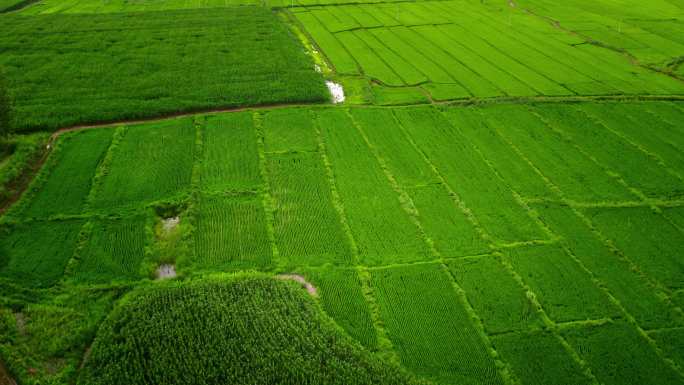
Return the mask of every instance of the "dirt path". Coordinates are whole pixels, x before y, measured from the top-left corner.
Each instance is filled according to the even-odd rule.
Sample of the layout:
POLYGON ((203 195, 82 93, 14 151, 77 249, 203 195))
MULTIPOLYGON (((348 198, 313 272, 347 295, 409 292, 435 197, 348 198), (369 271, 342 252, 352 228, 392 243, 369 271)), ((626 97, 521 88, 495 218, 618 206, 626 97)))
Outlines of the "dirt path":
POLYGON ((297 274, 281 274, 277 275, 278 279, 288 280, 292 280, 300 283, 307 291, 310 295, 316 297, 318 296, 317 289, 302 276, 297 274))

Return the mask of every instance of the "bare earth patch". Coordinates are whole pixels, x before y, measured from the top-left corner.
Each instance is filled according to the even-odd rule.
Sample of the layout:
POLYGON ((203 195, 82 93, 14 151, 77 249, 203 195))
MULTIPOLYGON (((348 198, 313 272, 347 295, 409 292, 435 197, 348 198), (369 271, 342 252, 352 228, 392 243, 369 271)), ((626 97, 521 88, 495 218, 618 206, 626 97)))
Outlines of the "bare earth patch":
POLYGON ((162 223, 165 233, 168 233, 174 230, 178 225, 180 221, 179 215, 174 217, 166 218, 162 219, 162 223))
POLYGON ((302 284, 302 285, 307 291, 311 296, 318 297, 317 289, 302 276, 297 274, 278 274, 277 278, 285 280, 293 280, 302 284))
POLYGON ((333 102, 334 104, 340 103, 345 101, 345 97, 344 92, 342 85, 335 83, 331 81, 326 81, 326 85, 328 88, 332 96, 333 102))
POLYGON ((17 385, 16 381, 10 377, 9 373, 6 369, 2 361, 0 361, 0 385, 17 385))
POLYGON ((169 264, 163 264, 158 267, 156 271, 157 275, 157 279, 162 279, 175 278, 177 275, 175 268, 175 265, 169 264))

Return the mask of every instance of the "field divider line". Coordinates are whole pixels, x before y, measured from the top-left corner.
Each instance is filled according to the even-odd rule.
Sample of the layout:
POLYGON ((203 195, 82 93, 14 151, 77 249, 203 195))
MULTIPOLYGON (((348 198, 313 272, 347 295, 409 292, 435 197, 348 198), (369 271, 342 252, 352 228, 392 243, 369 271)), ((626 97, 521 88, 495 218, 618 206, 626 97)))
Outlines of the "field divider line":
POLYGON ((83 211, 87 212, 91 212, 104 179, 108 174, 115 154, 121 142, 128 132, 128 126, 124 125, 121 125, 114 130, 111 139, 110 144, 91 181, 91 185, 89 193, 86 199, 83 211))
POLYGON ((198 226, 203 195, 202 188, 202 176, 204 152, 204 130, 206 123, 206 116, 195 116, 193 119, 193 124, 195 128, 195 138, 193 160, 193 165, 191 173, 190 198, 186 214, 191 225, 188 236, 190 249, 188 253, 192 261, 196 261, 197 239, 195 236, 198 226))
POLYGON ((265 139, 262 124, 262 117, 259 111, 252 112, 253 128, 256 135, 257 148, 259 161, 259 167, 264 187, 261 195, 265 218, 267 235, 272 251, 272 265, 278 271, 282 271, 286 267, 286 262, 281 258, 275 236, 275 230, 274 225, 276 208, 274 199, 271 193, 270 179, 268 169, 268 163, 265 153, 265 139))
MULTIPOLYGON (((647 150, 637 143, 627 137, 618 131, 610 127, 599 118, 596 116, 583 110, 578 110, 591 121, 596 124, 603 127, 608 131, 620 138, 625 142, 653 159, 659 165, 664 168, 667 172, 676 177, 681 181, 684 181, 684 177, 679 173, 673 169, 658 155, 647 150)), ((644 200, 650 202, 655 200, 646 196, 638 190, 633 189, 643 196, 644 196, 644 200)), ((553 128, 551 129, 556 129, 561 133, 563 131, 550 124, 546 125, 553 128)), ((603 166, 595 159, 595 162, 606 169, 609 169, 603 166)), ((611 170, 609 170, 618 176, 620 174, 611 170)), ((546 123, 545 119, 541 120, 546 123)))
POLYGON ((373 155, 394 192, 398 195, 400 205, 413 223, 433 256, 440 259, 440 254, 435 247, 433 239, 426 233, 420 221, 420 213, 414 204, 408 193, 400 186, 387 163, 371 142, 363 129, 354 118, 347 108, 345 112, 352 122, 353 125, 361 136, 369 150, 373 155))
POLYGON ((577 352, 560 333, 558 325, 550 318, 537 298, 537 296, 529 286, 525 282, 520 274, 516 271, 506 255, 500 252, 496 252, 499 261, 519 285, 525 290, 527 299, 536 307, 541 319, 543 323, 559 342, 565 350, 579 366, 582 370, 584 374, 588 376, 592 381, 592 385, 599 385, 598 379, 596 378, 588 364, 581 358, 577 352))
POLYGON ((649 198, 650 202, 638 201, 608 201, 586 202, 580 202, 569 199, 560 200, 562 199, 533 198, 522 198, 528 204, 561 204, 577 208, 631 208, 646 207, 651 208, 655 205, 660 208, 665 207, 679 207, 684 206, 684 200, 662 200, 653 198, 649 198))
POLYGON ((359 278, 361 285, 362 294, 369 308, 370 317, 375 330, 378 344, 378 354, 386 360, 402 367, 401 360, 387 331, 373 289, 371 275, 368 269, 361 266, 356 266, 355 269, 359 278))
POLYGON ((332 165, 328 156, 326 145, 321 132, 318 117, 313 111, 309 110, 314 126, 319 155, 326 173, 327 182, 331 192, 331 201, 336 212, 344 233, 349 243, 351 254, 349 259, 352 265, 359 265, 359 249, 350 227, 345 210, 344 205, 338 190, 332 165))

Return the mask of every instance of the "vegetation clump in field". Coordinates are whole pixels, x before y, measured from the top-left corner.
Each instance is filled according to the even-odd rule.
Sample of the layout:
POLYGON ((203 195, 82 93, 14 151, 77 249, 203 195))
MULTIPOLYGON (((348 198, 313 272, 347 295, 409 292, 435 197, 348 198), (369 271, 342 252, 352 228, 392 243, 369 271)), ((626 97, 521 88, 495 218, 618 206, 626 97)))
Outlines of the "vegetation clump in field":
POLYGON ((378 360, 349 337, 343 334, 298 284, 261 275, 237 275, 190 282, 166 282, 142 288, 123 299, 102 326, 99 331, 78 382, 85 385, 124 384, 210 384, 417 384, 421 383, 393 365, 378 360))

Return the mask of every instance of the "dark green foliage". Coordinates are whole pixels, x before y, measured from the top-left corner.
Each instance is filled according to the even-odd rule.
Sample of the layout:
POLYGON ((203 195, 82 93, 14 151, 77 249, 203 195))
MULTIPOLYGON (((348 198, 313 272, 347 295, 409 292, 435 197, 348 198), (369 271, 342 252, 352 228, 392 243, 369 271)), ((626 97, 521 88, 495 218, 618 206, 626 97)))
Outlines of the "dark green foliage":
POLYGON ((315 72, 312 63, 294 37, 272 12, 262 7, 219 8, 176 11, 143 12, 132 15, 124 13, 23 16, 7 15, 0 24, 0 65, 4 66, 9 88, 14 97, 14 123, 17 130, 53 129, 78 123, 107 121, 156 116, 187 111, 261 104, 327 101, 328 94, 320 75, 315 72))
POLYGON ((6 80, 2 71, 2 67, 0 67, 0 139, 4 140, 11 134, 13 130, 12 121, 12 105, 6 80))
POLYGON ((65 268, 73 253, 83 221, 78 220, 58 222, 31 222, 23 224, 4 226, 0 231, 0 279, 4 278, 23 286, 30 287, 46 287, 54 284, 62 277, 65 268))
POLYGON ((107 384, 231 384, 411 384, 416 382, 396 367, 377 360, 348 337, 342 334, 297 284, 258 276, 205 281, 163 284, 145 288, 126 298, 110 316, 101 327, 78 383, 90 385, 107 384))
POLYGON ((10 198, 13 194, 17 192, 21 181, 28 177, 31 167, 40 157, 43 153, 48 137, 48 133, 35 133, 37 134, 13 136, 0 145, 2 156, 0 163, 0 202, 10 198))

